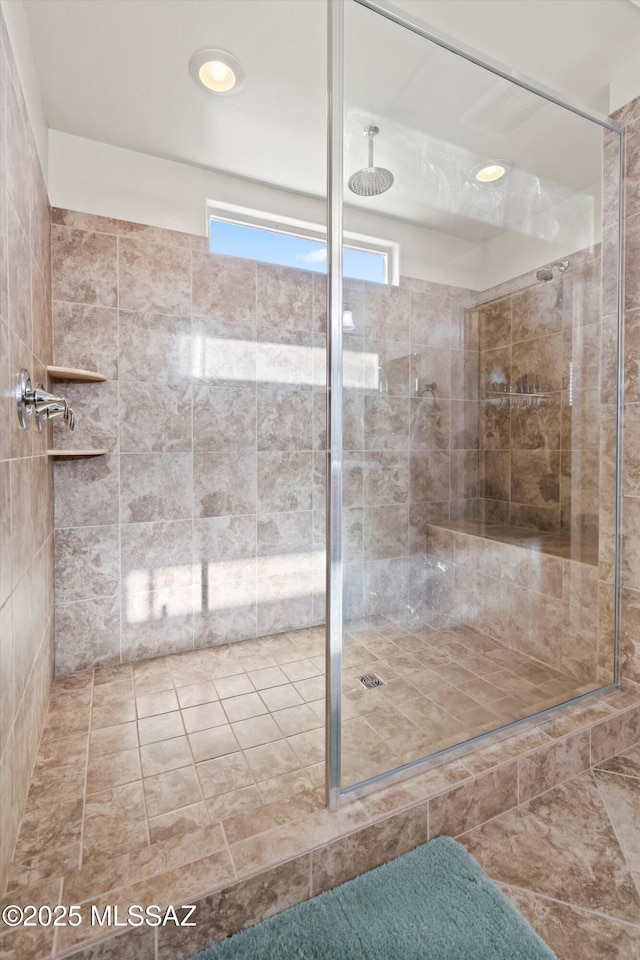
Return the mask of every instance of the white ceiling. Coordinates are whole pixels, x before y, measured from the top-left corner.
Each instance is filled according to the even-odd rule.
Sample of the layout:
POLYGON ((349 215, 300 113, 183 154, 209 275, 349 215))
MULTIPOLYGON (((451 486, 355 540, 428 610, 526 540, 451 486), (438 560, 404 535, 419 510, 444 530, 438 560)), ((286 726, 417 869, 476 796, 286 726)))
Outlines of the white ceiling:
MULTIPOLYGON (((54 129, 161 157, 210 168, 310 194, 322 195, 325 182, 325 0, 25 0, 48 124, 54 129), (196 88, 187 70, 192 52, 208 46, 227 48, 243 62, 247 77, 241 92, 228 97, 213 97, 196 88)), ((460 180, 479 158, 507 155, 521 172, 515 193, 528 200, 533 220, 550 204, 599 180, 600 131, 588 122, 548 105, 504 139, 461 119, 483 96, 501 92, 507 84, 349 2, 346 39, 347 153, 349 171, 364 165, 365 145, 360 133, 364 122, 379 122, 376 162, 393 170, 397 184, 383 197, 353 203, 476 240, 487 239, 523 213, 516 203, 486 206, 485 195, 460 190, 460 180)), ((550 87, 583 106, 606 114, 609 82, 617 72, 640 55, 640 10, 627 0, 396 0, 396 7, 550 87)))

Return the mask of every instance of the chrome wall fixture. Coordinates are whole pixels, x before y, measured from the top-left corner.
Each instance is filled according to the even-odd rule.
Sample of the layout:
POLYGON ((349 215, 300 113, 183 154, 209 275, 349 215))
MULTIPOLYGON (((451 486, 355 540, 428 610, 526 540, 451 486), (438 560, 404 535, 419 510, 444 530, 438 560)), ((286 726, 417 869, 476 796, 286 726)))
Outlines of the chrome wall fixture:
POLYGON ((37 384, 33 390, 29 372, 23 368, 18 372, 16 387, 16 402, 19 425, 21 429, 27 430, 31 423, 34 410, 35 412, 36 429, 40 432, 44 431, 47 421, 61 415, 64 421, 72 432, 75 426, 75 419, 74 414, 66 398, 52 395, 45 390, 42 384, 37 384))

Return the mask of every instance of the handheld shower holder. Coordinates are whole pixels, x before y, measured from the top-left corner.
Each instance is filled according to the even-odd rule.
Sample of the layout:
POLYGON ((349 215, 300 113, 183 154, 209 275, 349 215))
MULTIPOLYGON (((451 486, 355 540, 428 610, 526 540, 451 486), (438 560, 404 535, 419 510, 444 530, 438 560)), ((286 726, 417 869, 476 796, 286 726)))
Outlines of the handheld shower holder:
POLYGON ((41 383, 32 388, 29 372, 23 368, 18 373, 16 388, 16 402, 19 425, 21 429, 28 430, 35 410, 36 431, 43 432, 49 419, 61 416, 65 424, 73 431, 75 426, 75 417, 73 411, 65 397, 52 395, 45 390, 41 383))

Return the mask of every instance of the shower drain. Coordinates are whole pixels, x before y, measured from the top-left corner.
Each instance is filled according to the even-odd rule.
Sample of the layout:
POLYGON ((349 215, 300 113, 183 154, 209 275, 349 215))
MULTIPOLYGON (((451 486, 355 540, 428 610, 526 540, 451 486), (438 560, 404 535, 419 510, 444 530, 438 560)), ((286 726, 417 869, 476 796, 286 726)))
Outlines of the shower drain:
POLYGON ((372 689, 384 685, 384 681, 376 675, 372 673, 370 673, 358 677, 359 682, 367 689, 372 689))

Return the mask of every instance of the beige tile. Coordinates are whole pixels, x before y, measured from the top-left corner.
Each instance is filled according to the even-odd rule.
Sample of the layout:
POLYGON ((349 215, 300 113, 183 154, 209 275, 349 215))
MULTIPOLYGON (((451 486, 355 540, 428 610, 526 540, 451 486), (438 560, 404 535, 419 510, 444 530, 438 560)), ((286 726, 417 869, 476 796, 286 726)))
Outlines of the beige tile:
POLYGON ((268 688, 276 687, 287 682, 287 678, 283 672, 279 667, 272 667, 256 671, 249 671, 248 675, 256 690, 262 690, 268 688))
POLYGON ((258 782, 271 779, 275 776, 288 773, 302 766, 296 756, 286 742, 277 742, 251 748, 244 751, 244 755, 253 775, 258 782))
POLYGON ((306 767, 322 761, 325 757, 325 731, 321 728, 317 728, 288 738, 288 743, 298 758, 302 766, 306 767))
POLYGON ((122 238, 118 240, 119 306, 124 310, 147 311, 188 317, 191 310, 191 291, 190 286, 191 252, 179 248, 144 242, 137 239, 122 238))
POLYGON ((113 726, 132 721, 136 719, 135 701, 132 698, 124 700, 116 700, 104 703, 100 706, 94 706, 92 713, 92 718, 91 722, 92 730, 113 726))
POLYGON ((212 681, 204 681, 204 682, 186 685, 177 687, 176 691, 179 703, 182 709, 206 703, 212 702, 218 699, 218 695, 215 687, 212 681))
POLYGON ((197 771, 204 795, 207 798, 225 795, 230 791, 235 791, 254 784, 254 778, 243 754, 238 752, 196 764, 197 771))
POLYGON ((322 670, 317 667, 311 660, 303 659, 305 660, 296 660, 282 664, 281 668, 287 679, 291 682, 310 678, 321 674, 322 670))
POLYGON ((230 722, 233 722, 257 716, 268 712, 263 701, 257 693, 253 693, 230 698, 222 701, 224 709, 230 722))
POLYGON ((234 676, 221 677, 220 679, 215 680, 215 685, 219 698, 231 698, 246 694, 253 693, 255 688, 245 674, 240 672, 234 676))
POLYGON ((208 798, 206 802, 209 815, 212 822, 232 816, 262 806, 265 800, 257 786, 251 785, 213 797, 208 798))
POLYGON ((156 715, 138 720, 138 732, 140 744, 144 745, 171 738, 184 735, 184 730, 179 710, 169 713, 156 715))
POLYGON ((198 916, 202 918, 198 926, 189 930, 185 928, 172 932, 165 928, 159 940, 158 960, 172 960, 181 952, 190 952, 202 950, 213 942, 225 938, 249 924, 253 924, 303 900, 310 896, 310 861, 308 857, 303 857, 268 870, 260 877, 252 877, 233 885, 232 889, 208 896, 198 902, 198 916))
POLYGON ((429 812, 429 829, 430 837, 446 834, 454 837, 491 818, 517 805, 517 763, 510 763, 479 776, 469 782, 456 787, 430 801, 429 812))
POLYGON ((135 722, 120 723, 113 726, 95 729, 91 732, 89 740, 89 754, 91 758, 118 752, 136 747, 138 742, 138 736, 135 722))
POLYGON ((259 783, 259 790, 265 803, 271 802, 289 797, 299 793, 303 793, 324 784, 324 764, 322 764, 323 770, 323 775, 319 783, 311 773, 310 769, 299 769, 259 783))
POLYGON ((108 822, 103 815, 98 823, 85 820, 83 835, 82 858, 83 866, 93 864, 98 865, 107 860, 126 853, 130 854, 149 846, 149 837, 146 819, 135 821, 124 820, 116 823, 108 822))
MULTIPOLYGON (((323 697, 325 692, 325 679, 321 676, 314 677, 298 681, 293 685, 304 701, 309 702, 323 697)), ((282 704, 283 707, 294 704, 282 704)))
POLYGON ((217 702, 208 702, 182 709, 182 715, 185 727, 188 733, 206 729, 228 723, 227 719, 221 703, 217 702))
POLYGON ((56 225, 52 225, 52 297, 56 300, 113 307, 117 306, 117 281, 116 238, 56 225))
POLYGON ((350 835, 313 851, 312 857, 313 894, 320 893, 391 860, 427 841, 427 822, 426 805, 422 804, 413 810, 398 814, 380 823, 364 827, 350 835))
POLYGON ((178 709, 178 702, 174 689, 138 696, 136 700, 137 714, 139 718, 144 718, 160 714, 164 714, 178 709))
POLYGON ((153 742, 140 747, 143 776, 148 777, 180 767, 191 765, 193 760, 188 741, 186 736, 181 736, 176 738, 153 742))
POLYGON ((308 704, 300 704, 285 709, 277 711, 272 715, 285 737, 290 737, 308 731, 320 726, 321 722, 308 704))
POLYGON ((263 715, 233 723, 232 727, 239 744, 242 749, 255 746, 282 739, 282 733, 270 715, 263 715))
POLYGON ((261 691, 262 698, 270 711, 274 712, 303 703, 303 698, 298 692, 294 684, 286 684, 284 685, 275 687, 261 691))
POLYGON ((195 763, 234 753, 238 750, 238 743, 232 729, 228 724, 214 728, 199 731, 189 734, 189 740, 195 763))
POLYGON ((306 793, 301 793, 286 799, 263 804, 249 811, 238 813, 225 819, 223 825, 229 843, 233 844, 269 830, 281 824, 304 820, 308 814, 316 811, 321 808, 322 804, 316 792, 312 791, 306 793))
POLYGON ((143 782, 148 816, 152 818, 185 806, 189 806, 202 799, 198 778, 194 766, 187 766, 146 778, 143 782))
POLYGON ((138 749, 132 749, 102 757, 97 757, 89 761, 87 772, 87 793, 100 793, 113 787, 131 782, 141 778, 140 763, 138 749))
POLYGON ((590 761, 590 736, 588 730, 573 736, 552 743, 532 753, 518 761, 519 803, 527 800, 588 769, 590 761))
POLYGON ((150 819, 148 824, 150 840, 152 844, 162 841, 170 837, 178 836, 199 827, 207 826, 210 822, 206 806, 203 801, 150 819))
POLYGON ((331 839, 349 833, 368 822, 367 815, 358 803, 354 802, 336 813, 329 814, 327 810, 309 814, 303 821, 284 824, 264 833, 232 845, 231 852, 239 876, 244 876, 275 862, 290 859, 331 839))

